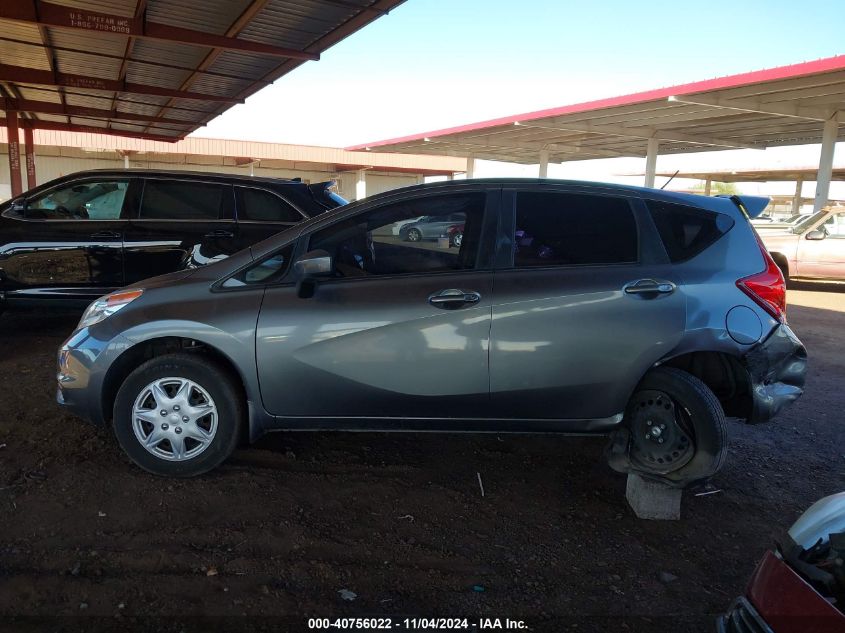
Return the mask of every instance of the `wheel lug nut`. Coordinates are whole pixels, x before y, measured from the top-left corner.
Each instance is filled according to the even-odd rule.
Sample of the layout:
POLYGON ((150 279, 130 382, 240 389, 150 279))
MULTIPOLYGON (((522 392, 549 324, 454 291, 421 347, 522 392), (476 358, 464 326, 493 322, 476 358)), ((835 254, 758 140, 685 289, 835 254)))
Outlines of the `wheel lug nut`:
POLYGON ((652 421, 650 420, 648 420, 647 423, 648 426, 652 426, 652 421))
POLYGON ((160 415, 164 417, 165 416, 167 416, 168 412, 164 409, 163 408, 160 412, 160 415))
MULTIPOLYGON (((659 438, 658 441, 658 443, 664 443, 664 439, 663 438, 659 438)), ((179 432, 179 429, 177 429, 177 432, 179 432)))
POLYGON ((189 422, 189 417, 187 416, 183 416, 182 419, 183 422, 189 422))
POLYGON ((174 411, 178 411, 180 410, 180 406, 179 405, 175 405, 173 408, 174 411))
POLYGON ((161 425, 161 429, 166 431, 167 430, 169 429, 169 425, 166 423, 165 423, 161 425))
POLYGON ((177 434, 181 434, 182 430, 181 427, 175 427, 175 431, 177 434))
POLYGON ((661 430, 664 430, 666 427, 665 423, 660 425, 661 430))

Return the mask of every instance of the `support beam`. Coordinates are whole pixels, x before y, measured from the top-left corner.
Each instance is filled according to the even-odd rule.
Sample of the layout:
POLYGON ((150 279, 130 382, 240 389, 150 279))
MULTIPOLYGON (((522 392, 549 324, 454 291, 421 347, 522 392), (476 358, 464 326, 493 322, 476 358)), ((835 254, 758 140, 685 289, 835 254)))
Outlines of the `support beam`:
POLYGON ((539 178, 548 178, 549 149, 544 149, 540 151, 539 164, 539 178))
POLYGON ((10 176, 11 192, 13 198, 23 193, 21 173, 19 134, 18 118, 17 113, 11 112, 6 115, 5 123, 7 128, 8 148, 8 155, 10 176))
POLYGON ((792 214, 795 215, 800 213, 802 198, 803 183, 804 181, 803 176, 799 176, 796 180, 796 186, 794 195, 792 203, 792 214))
MULTIPOLYGON (((541 151, 546 149, 555 154, 577 154, 587 156, 616 157, 631 157, 630 153, 619 152, 575 144, 538 142, 534 141, 523 141, 505 138, 497 138, 498 134, 489 134, 491 135, 466 138, 451 138, 426 137, 423 142, 456 147, 459 153, 461 148, 469 147, 479 154, 492 153, 505 153, 509 150, 541 151)), ((444 149, 444 153, 449 151, 444 149)))
POLYGON ((145 20, 143 15, 138 17, 127 17, 55 4, 38 0, 29 2, 5 2, 0 5, 0 18, 42 26, 67 28, 91 32, 107 33, 168 42, 301 60, 319 60, 319 54, 292 49, 180 27, 145 20))
POLYGON ((476 160, 474 156, 470 154, 467 157, 466 175, 466 179, 473 179, 476 166, 476 160))
POLYGON ((99 58, 113 59, 121 63, 120 79, 125 76, 125 66, 131 63, 159 68, 165 68, 171 70, 186 71, 198 74, 246 83, 252 83, 270 86, 272 82, 255 79, 250 79, 241 75, 209 70, 199 70, 191 66, 169 63, 159 60, 154 61, 137 57, 112 54, 99 51, 95 53, 83 49, 57 45, 53 43, 39 43, 8 37, 0 37, 0 42, 7 42, 21 46, 26 46, 38 49, 45 48, 49 51, 69 52, 99 58))
POLYGON ((821 121, 827 119, 831 113, 822 108, 801 107, 796 105, 771 103, 765 103, 758 99, 732 99, 708 95, 697 95, 685 96, 668 96, 669 102, 693 105, 708 106, 737 112, 774 115, 795 118, 821 121))
POLYGON ((620 125, 603 125, 586 122, 567 122, 558 124, 522 122, 517 121, 514 125, 522 127, 613 136, 646 139, 654 138, 660 140, 675 142, 680 142, 736 149, 766 149, 764 144, 753 144, 721 138, 676 132, 671 130, 660 130, 648 127, 627 127, 620 125))
POLYGON ((23 99, 12 99, 0 97, 0 109, 7 111, 12 111, 42 114, 54 114, 77 117, 117 120, 174 124, 178 126, 189 127, 200 122, 196 121, 154 116, 150 116, 113 110, 67 105, 43 101, 23 99))
POLYGON ((653 188, 655 183, 656 167, 656 163, 659 146, 659 140, 655 138, 649 138, 647 144, 647 150, 645 174, 644 186, 646 187, 653 188))
POLYGON ((27 189, 34 189, 37 185, 35 159, 35 149, 32 129, 29 127, 24 127, 25 159, 25 163, 27 178, 27 189))
POLYGON ((712 178, 708 177, 705 182, 704 193, 705 196, 710 196, 711 194, 712 182, 712 178))
POLYGON ((819 165, 816 181, 816 193, 814 205, 814 213, 827 206, 831 179, 836 140, 838 135, 838 122, 835 116, 825 121, 823 131, 819 165))
POLYGON ((216 95, 169 89, 150 85, 78 75, 0 64, 0 81, 5 81, 19 83, 29 83, 46 86, 78 88, 88 90, 130 93, 155 96, 218 102, 230 104, 243 103, 244 99, 238 99, 216 95))
MULTIPOLYGON (((270 0, 253 0, 226 31, 224 36, 232 38, 236 37, 253 19, 260 12, 269 4, 270 0)), ((214 64, 221 54, 225 53, 224 49, 218 48, 214 48, 205 57, 197 67, 198 71, 206 70, 214 64)), ((182 83, 179 87, 180 90, 188 90, 200 76, 197 72, 190 74, 182 83)), ((166 111, 168 107, 172 105, 174 100, 170 99, 163 107, 158 110, 158 115, 162 115, 166 111)), ((204 124, 207 121, 203 120, 200 125, 204 124)))
POLYGON ((362 169, 356 172, 357 179, 356 180, 356 200, 360 200, 366 198, 366 170, 362 169))
MULTIPOLYGON (((36 120, 28 120, 23 122, 25 127, 31 127, 34 129, 40 129, 100 134, 171 143, 179 141, 183 137, 150 134, 90 126, 63 123, 59 122, 36 120)), ((0 118, 0 126, 7 125, 7 118, 0 118)), ((9 113, 10 116, 15 115, 15 113, 9 113)))

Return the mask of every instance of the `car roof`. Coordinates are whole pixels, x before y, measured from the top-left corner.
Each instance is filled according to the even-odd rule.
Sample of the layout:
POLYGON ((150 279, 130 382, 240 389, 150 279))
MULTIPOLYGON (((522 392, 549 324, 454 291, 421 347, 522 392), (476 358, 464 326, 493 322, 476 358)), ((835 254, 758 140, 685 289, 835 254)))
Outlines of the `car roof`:
POLYGON ((628 185, 593 181, 540 178, 480 178, 478 179, 442 181, 431 183, 418 184, 391 190, 362 199, 364 202, 387 198, 400 194, 419 192, 433 192, 443 190, 456 189, 500 187, 511 187, 518 188, 525 187, 536 188, 553 187, 584 188, 590 191, 668 201, 716 210, 724 210, 735 206, 726 198, 628 185))
POLYGON ((217 180, 231 182, 254 183, 258 182, 267 184, 278 185, 308 186, 300 180, 254 176, 246 174, 233 174, 217 172, 194 171, 188 170, 150 169, 132 168, 128 169, 110 168, 106 169, 83 170, 69 174, 50 182, 65 181, 83 177, 156 177, 179 178, 201 178, 207 180, 217 180))

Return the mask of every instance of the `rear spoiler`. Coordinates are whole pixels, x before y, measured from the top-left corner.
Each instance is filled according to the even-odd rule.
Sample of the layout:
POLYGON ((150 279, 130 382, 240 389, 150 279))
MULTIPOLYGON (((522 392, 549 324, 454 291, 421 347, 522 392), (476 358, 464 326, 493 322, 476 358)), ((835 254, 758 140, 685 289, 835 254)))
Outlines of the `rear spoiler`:
POLYGON ((346 202, 336 193, 336 186, 337 182, 335 180, 325 181, 326 182, 312 183, 308 184, 307 187, 313 199, 328 209, 332 208, 346 202))
POLYGON ((770 203, 771 197, 761 196, 739 195, 720 195, 716 197, 729 198, 749 219, 759 217, 770 203))

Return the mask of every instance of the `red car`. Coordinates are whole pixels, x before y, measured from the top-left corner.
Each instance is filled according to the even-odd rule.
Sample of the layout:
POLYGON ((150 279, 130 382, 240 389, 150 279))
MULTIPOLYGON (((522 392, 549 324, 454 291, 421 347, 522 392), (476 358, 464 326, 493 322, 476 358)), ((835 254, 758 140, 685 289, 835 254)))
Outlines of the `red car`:
POLYGON ((717 633, 845 633, 845 511, 845 492, 824 498, 812 505, 789 530, 786 543, 765 554, 752 575, 745 595, 735 600, 727 614, 717 619, 717 633))
POLYGON ((450 226, 447 230, 447 235, 449 239, 449 243, 450 247, 455 247, 460 248, 465 225, 462 223, 450 226))

